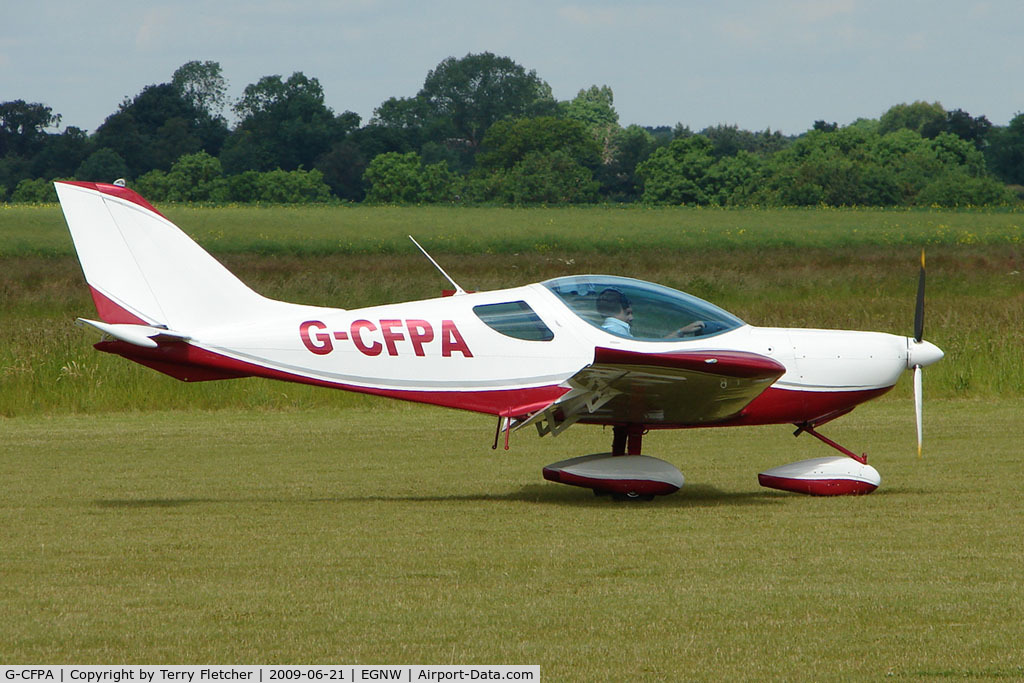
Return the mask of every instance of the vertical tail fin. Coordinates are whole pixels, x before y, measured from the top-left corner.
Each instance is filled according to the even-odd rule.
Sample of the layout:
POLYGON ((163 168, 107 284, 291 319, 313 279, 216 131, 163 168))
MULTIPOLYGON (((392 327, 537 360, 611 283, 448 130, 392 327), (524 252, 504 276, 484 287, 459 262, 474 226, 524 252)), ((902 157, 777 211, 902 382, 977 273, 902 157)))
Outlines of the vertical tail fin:
POLYGON ((249 288, 134 191, 120 186, 85 182, 56 182, 56 190, 100 318, 107 323, 144 324, 182 330, 194 330, 252 317, 276 303, 264 298, 249 288))

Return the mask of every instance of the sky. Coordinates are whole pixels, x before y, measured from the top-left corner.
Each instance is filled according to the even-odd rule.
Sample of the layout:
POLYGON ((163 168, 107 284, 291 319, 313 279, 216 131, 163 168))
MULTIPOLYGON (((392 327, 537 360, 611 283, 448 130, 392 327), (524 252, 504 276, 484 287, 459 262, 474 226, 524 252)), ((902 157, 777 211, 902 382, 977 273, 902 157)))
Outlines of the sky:
POLYGON ((592 85, 610 86, 621 125, 686 125, 695 131, 722 123, 753 131, 779 130, 788 135, 803 133, 819 120, 847 125, 860 118, 878 118, 892 105, 923 100, 985 117, 998 126, 1024 110, 1024 7, 1019 0, 721 0, 698 1, 424 0, 151 0, 93 2, 48 0, 30 3, 10 1, 0 20, 0 101, 42 102, 62 117, 58 131, 72 125, 92 132, 127 98, 132 98, 148 85, 169 82, 175 69, 191 60, 219 62, 233 102, 248 85, 267 75, 288 76, 297 71, 320 80, 327 105, 337 113, 353 110, 366 124, 375 108, 390 97, 414 97, 430 70, 447 57, 486 52, 509 57, 547 82, 558 100, 568 100, 592 85))

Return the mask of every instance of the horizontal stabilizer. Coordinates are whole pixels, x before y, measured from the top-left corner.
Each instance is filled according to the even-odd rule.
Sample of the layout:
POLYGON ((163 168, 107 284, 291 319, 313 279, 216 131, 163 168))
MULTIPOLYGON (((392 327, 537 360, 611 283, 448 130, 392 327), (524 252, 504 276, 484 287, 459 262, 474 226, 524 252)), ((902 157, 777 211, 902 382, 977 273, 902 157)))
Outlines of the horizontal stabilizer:
POLYGON ((134 324, 114 324, 81 318, 77 318, 77 323, 84 325, 88 325, 117 340, 145 348, 156 348, 160 342, 181 341, 189 341, 190 337, 184 334, 153 326, 134 324))

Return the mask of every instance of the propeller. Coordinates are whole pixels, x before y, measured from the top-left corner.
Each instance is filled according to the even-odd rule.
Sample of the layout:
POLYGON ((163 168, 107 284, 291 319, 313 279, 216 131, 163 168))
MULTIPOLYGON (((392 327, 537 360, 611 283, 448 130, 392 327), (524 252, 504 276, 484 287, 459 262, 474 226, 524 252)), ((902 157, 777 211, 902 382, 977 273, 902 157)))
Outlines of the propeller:
POLYGON ((914 371, 914 393, 917 437, 918 457, 922 455, 923 430, 922 425, 922 368, 940 360, 944 354, 937 346, 923 340, 924 315, 925 275, 925 253, 922 248, 921 259, 921 266, 919 276, 915 310, 914 329, 914 337, 908 341, 908 367, 912 367, 914 371))
MULTIPOLYGON (((926 275, 924 248, 921 254, 921 266, 919 275, 915 309, 914 328, 914 342, 920 344, 923 340, 925 279, 926 275)), ((922 425, 923 419, 922 369, 920 364, 914 364, 914 393, 917 437, 918 457, 922 457, 923 429, 922 425)))
POLYGON ((925 252, 922 248, 921 257, 921 266, 919 276, 915 310, 914 329, 914 341, 920 344, 923 340, 924 311, 925 277, 925 252))

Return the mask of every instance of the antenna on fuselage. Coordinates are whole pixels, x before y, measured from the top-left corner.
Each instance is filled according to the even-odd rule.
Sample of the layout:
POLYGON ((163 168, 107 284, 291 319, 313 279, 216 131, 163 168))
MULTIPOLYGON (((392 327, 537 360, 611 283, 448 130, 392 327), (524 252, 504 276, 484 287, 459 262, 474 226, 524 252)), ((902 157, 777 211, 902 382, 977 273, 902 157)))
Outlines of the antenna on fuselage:
POLYGON ((425 249, 409 234, 409 239, 416 245, 423 254, 445 278, 455 289, 455 295, 459 295, 466 294, 466 291, 457 284, 425 249))

